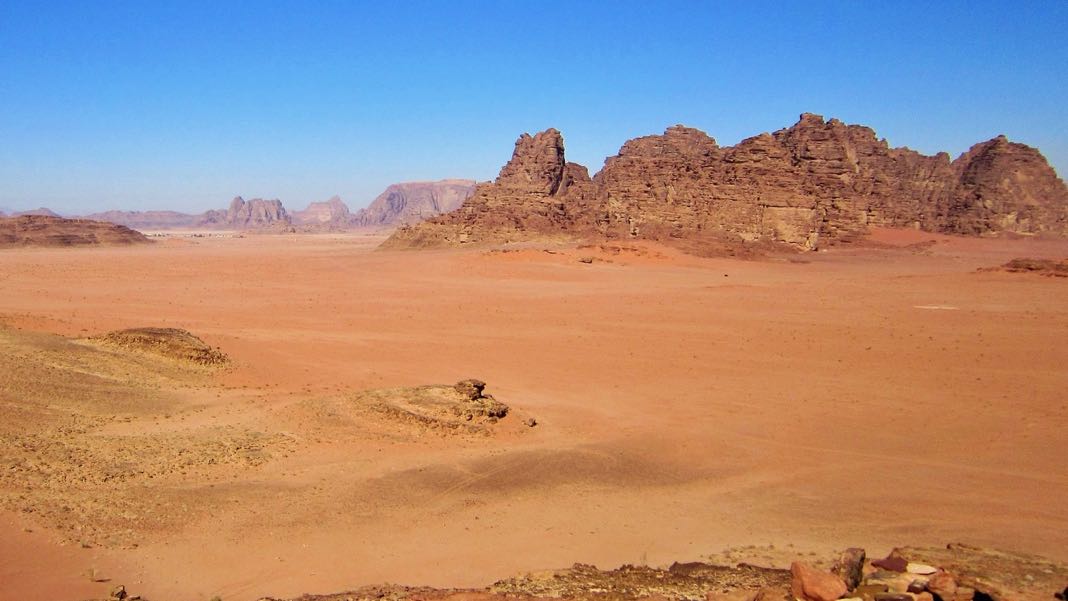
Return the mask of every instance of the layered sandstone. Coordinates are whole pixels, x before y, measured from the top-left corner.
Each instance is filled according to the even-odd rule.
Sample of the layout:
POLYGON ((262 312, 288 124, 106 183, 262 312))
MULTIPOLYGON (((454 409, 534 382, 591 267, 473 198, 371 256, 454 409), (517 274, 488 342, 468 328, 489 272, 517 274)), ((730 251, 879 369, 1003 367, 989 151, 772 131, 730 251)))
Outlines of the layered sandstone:
POLYGON ((671 242, 698 252, 754 243, 809 249, 862 236, 869 226, 909 227, 935 232, 982 235, 1004 232, 1063 235, 1068 234, 1068 190, 1038 150, 999 137, 976 146, 953 162, 945 152, 929 157, 906 148, 892 148, 869 128, 805 113, 793 127, 747 139, 732 147, 721 147, 702 131, 678 125, 661 134, 629 140, 591 181, 584 167, 566 162, 562 137, 555 129, 520 137, 510 160, 494 183, 481 185, 458 211, 397 232, 384 246, 388 249, 484 242, 507 242, 546 236, 637 238, 671 242))
POLYGON ((371 202, 367 208, 360 210, 354 214, 351 221, 355 227, 392 227, 405 224, 411 224, 455 210, 469 197, 475 187, 474 180, 454 179, 448 179, 432 182, 409 182, 393 184, 371 202))
POLYGON ((143 234, 125 227, 109 223, 80 219, 70 219, 41 215, 25 215, 16 217, 0 218, 0 248, 36 246, 58 247, 100 245, 128 245, 150 242, 143 234))

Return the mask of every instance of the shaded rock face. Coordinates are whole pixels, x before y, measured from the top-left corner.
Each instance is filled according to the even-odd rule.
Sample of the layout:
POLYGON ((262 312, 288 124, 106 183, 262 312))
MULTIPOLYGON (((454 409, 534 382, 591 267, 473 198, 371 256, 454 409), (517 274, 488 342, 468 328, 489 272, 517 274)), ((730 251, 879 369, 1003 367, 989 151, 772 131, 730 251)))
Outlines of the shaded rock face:
POLYGON ((352 216, 348 207, 338 196, 333 196, 327 201, 310 203, 307 208, 302 211, 297 211, 292 214, 292 223, 300 225, 333 226, 343 227, 348 225, 352 216))
POLYGON ((589 227, 590 216, 580 201, 592 182, 585 167, 565 161, 561 133, 554 129, 550 129, 533 136, 525 134, 518 139, 511 160, 503 167, 496 181, 478 185, 468 199, 455 211, 423 222, 414 227, 402 227, 383 244, 384 248, 428 247, 472 242, 505 241, 546 234, 575 232, 589 227))
POLYGON ((111 245, 125 245, 149 243, 148 239, 142 234, 126 227, 110 223, 81 219, 74 219, 37 215, 25 215, 0 219, 0 248, 36 246, 61 247, 70 246, 111 245))
POLYGON ((433 182, 409 182, 390 185, 386 190, 372 201, 368 207, 357 212, 352 219, 352 224, 358 227, 391 227, 404 224, 411 224, 452 211, 460 207, 473 191, 476 183, 472 180, 450 179, 433 182))
POLYGON ((241 196, 233 198, 227 211, 217 210, 205 212, 197 225, 232 227, 236 229, 244 229, 270 227, 290 224, 291 220, 280 200, 273 200, 253 199, 246 202, 241 196))
POLYGON ((591 181, 583 167, 565 161, 562 136, 554 129, 520 137, 510 160, 494 183, 480 185, 461 209, 412 228, 402 228, 384 246, 390 249, 478 242, 505 242, 547 236, 641 238, 690 245, 712 242, 732 244, 761 243, 813 250, 822 244, 847 241, 864 234, 869 226, 910 227, 935 232, 980 235, 1002 232, 1068 234, 1068 189, 1037 150, 999 138, 977 145, 953 162, 945 152, 929 157, 906 148, 891 148, 869 128, 805 113, 793 127, 747 139, 732 147, 722 147, 701 131, 679 125, 662 134, 629 140, 591 181))

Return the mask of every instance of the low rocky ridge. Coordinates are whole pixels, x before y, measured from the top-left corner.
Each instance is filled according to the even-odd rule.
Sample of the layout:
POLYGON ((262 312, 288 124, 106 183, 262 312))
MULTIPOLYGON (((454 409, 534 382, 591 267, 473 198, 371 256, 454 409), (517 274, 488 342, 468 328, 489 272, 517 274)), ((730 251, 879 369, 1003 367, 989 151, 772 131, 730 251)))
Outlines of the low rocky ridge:
MULTIPOLYGON (((500 581, 483 589, 440 589, 391 585, 370 586, 337 594, 300 596, 299 601, 488 601, 560 599, 590 601, 811 601, 991 601, 1048 601, 1065 598, 1068 593, 1068 567, 1037 557, 953 544, 943 548, 897 548, 887 558, 869 560, 862 548, 846 549, 826 571, 804 562, 793 562, 788 570, 754 566, 746 563, 728 566, 697 562, 672 564, 668 569, 627 565, 607 571, 578 563, 569 569, 534 573, 500 581)), ((112 594, 112 599, 132 599, 121 586, 112 594)), ((260 601, 280 601, 266 597, 260 601)))
POLYGON ((1026 258, 1016 258, 998 267, 981 269, 980 271, 1003 271, 1013 273, 1030 273, 1050 277, 1068 277, 1068 259, 1057 260, 1026 258))
POLYGON ((26 215, 16 217, 0 218, 0 248, 9 248, 33 246, 58 247, 103 245, 128 245, 149 243, 148 239, 141 233, 122 226, 104 222, 82 219, 69 219, 40 215, 26 215))
POLYGON ((629 140, 591 179, 585 167, 566 161, 561 133, 554 129, 519 137, 512 157, 493 183, 481 184, 459 210, 395 232, 383 248, 412 248, 521 241, 554 236, 577 238, 639 238, 670 243, 699 254, 717 254, 740 245, 767 244, 810 250, 829 243, 849 241, 865 234, 868 226, 905 227, 952 234, 981 235, 1004 233, 1068 235, 1068 190, 1038 150, 1000 137, 976 145, 954 161, 945 152, 930 157, 905 148, 891 148, 869 128, 805 113, 794 126, 747 139, 732 147, 721 147, 702 131, 678 125, 661 134, 629 140))
POLYGON ((90 337, 89 341, 127 350, 147 353, 175 360, 206 366, 214 366, 223 365, 229 362, 227 355, 219 350, 214 349, 186 330, 174 328, 135 328, 110 332, 96 337, 90 337))

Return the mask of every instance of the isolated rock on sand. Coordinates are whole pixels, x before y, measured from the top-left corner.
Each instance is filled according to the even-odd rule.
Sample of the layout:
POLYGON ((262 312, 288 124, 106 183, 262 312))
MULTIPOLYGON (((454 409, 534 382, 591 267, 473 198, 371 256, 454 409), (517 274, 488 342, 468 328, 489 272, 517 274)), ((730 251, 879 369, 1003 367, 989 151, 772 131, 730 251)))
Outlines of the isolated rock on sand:
POLYGON ((420 427, 439 431, 443 433, 468 433, 487 434, 487 428, 509 415, 510 408, 490 395, 484 394, 485 382, 475 379, 465 379, 453 385, 432 385, 404 388, 370 390, 357 393, 353 398, 357 403, 396 420, 420 427))
POLYGON ((230 360, 223 352, 212 348, 197 337, 186 330, 174 328, 134 328, 110 332, 104 335, 90 338, 91 341, 124 349, 148 353, 171 359, 207 366, 223 365, 230 360))
POLYGON ((791 583, 791 590, 795 598, 804 601, 834 601, 842 597, 848 590, 844 580, 837 575, 821 571, 803 562, 793 562, 790 569, 792 578, 791 583))

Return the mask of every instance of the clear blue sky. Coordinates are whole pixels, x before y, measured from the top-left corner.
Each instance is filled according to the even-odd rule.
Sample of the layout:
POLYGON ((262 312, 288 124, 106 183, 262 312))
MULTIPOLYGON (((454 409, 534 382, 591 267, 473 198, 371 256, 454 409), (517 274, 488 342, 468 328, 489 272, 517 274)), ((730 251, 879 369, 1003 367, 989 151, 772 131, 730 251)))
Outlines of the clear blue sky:
POLYGON ((1040 148, 1063 176, 1068 170, 1068 1, 988 2, 591 2, 445 1, 436 2, 36 1, 1 0, 0 5, 0 208, 47 206, 68 214, 112 208, 201 210, 225 205, 232 196, 280 198, 292 210, 339 193, 352 207, 364 206, 390 182, 451 177, 493 179, 520 133, 556 127, 564 133, 569 158, 595 170, 627 139, 683 123, 705 130, 723 144, 791 125, 804 110, 872 126, 893 145, 955 155, 1000 133, 1040 148))

